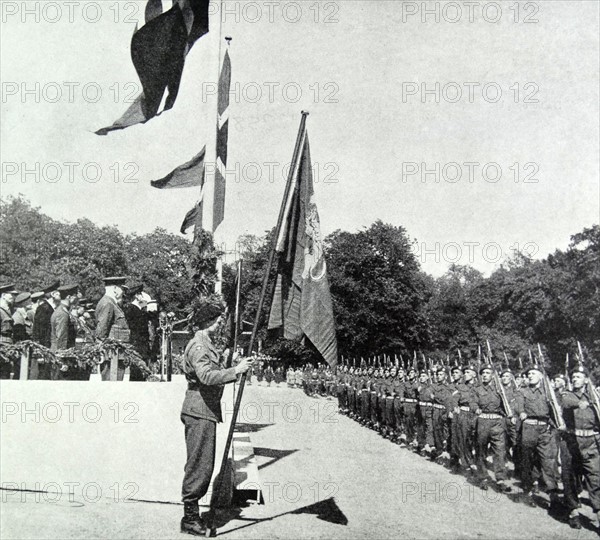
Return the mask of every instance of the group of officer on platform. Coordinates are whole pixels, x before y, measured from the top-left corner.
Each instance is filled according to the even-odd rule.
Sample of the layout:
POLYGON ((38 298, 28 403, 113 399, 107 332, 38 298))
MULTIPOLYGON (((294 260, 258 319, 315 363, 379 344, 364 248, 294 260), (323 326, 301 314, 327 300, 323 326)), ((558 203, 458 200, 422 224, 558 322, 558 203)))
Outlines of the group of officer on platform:
POLYGON ((574 529, 582 528, 579 496, 583 487, 588 492, 590 504, 600 523, 600 427, 598 391, 591 383, 589 370, 581 363, 570 371, 570 381, 563 373, 554 377, 549 388, 543 367, 534 363, 515 376, 507 366, 500 369, 490 363, 431 367, 427 369, 399 365, 350 367, 349 363, 338 367, 335 389, 339 402, 340 412, 378 432, 387 439, 433 460, 444 463, 456 474, 466 474, 483 489, 493 488, 502 493, 510 493, 514 490, 508 483, 507 460, 514 464, 514 477, 521 482, 518 500, 532 506, 539 504, 535 494, 543 485, 550 498, 549 513, 557 518, 564 517, 574 529), (494 481, 488 473, 487 459, 491 453, 494 481), (563 498, 559 498, 559 479, 563 485, 563 498))
MULTIPOLYGON (((12 345, 21 341, 30 340, 41 345, 55 353, 110 339, 133 346, 148 366, 158 345, 157 333, 158 319, 157 304, 145 291, 142 283, 126 286, 127 277, 105 277, 104 281, 105 291, 96 306, 82 297, 78 284, 62 284, 56 280, 35 292, 20 292, 11 284, 0 285, 0 309, 1 321, 0 344, 12 345)), ((47 363, 34 355, 28 374, 28 379, 75 380, 89 380, 92 369, 79 367, 73 363, 47 363)), ((0 378, 18 378, 18 369, 13 365, 2 364, 0 378)), ((102 362, 100 369, 102 380, 110 380, 110 362, 102 362)), ((130 381, 145 380, 139 368, 131 366, 130 381)), ((123 380, 125 369, 122 359, 118 361, 117 380, 123 380)))

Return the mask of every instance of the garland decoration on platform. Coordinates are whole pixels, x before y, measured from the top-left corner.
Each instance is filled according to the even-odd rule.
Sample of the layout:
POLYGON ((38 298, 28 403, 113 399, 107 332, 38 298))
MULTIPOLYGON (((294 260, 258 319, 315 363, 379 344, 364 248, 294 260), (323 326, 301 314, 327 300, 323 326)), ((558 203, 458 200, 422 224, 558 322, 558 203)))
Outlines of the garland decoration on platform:
POLYGON ((146 380, 152 373, 140 355, 131 344, 122 343, 113 339, 107 339, 95 344, 87 344, 80 348, 73 348, 61 350, 55 352, 40 344, 29 340, 22 341, 12 345, 0 344, 0 363, 12 363, 20 361, 21 356, 31 351, 32 357, 41 363, 59 364, 63 366, 82 369, 91 369, 102 364, 111 354, 116 354, 126 367, 135 365, 141 372, 146 380))

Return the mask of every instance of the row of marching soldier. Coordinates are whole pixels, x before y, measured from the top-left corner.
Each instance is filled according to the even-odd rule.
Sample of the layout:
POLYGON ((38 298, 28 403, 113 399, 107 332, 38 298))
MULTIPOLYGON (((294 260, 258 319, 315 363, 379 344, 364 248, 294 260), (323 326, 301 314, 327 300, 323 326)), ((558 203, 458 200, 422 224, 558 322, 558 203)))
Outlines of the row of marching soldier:
MULTIPOLYGON (((0 285, 0 302, 1 328, 0 343, 9 346, 22 341, 30 340, 54 352, 73 350, 82 346, 110 339, 120 343, 132 345, 148 367, 158 348, 158 320, 157 303, 144 290, 143 284, 138 283, 126 286, 127 277, 105 277, 104 282, 104 294, 95 306, 84 297, 78 284, 62 284, 56 280, 35 292, 19 291, 11 284, 0 285)), ((89 380, 92 368, 78 366, 71 362, 46 363, 40 356, 34 356, 29 369, 28 379, 73 380, 89 380)), ((15 365, 4 363, 0 367, 0 378, 18 378, 19 371, 15 365)), ((110 362, 103 362, 99 368, 103 380, 110 380, 110 362)), ((144 378, 139 368, 131 366, 129 381, 140 381, 144 378)), ((116 376, 117 380, 124 380, 125 365, 119 358, 116 376)))
POLYGON ((417 368, 416 362, 411 366, 388 363, 386 367, 364 364, 358 368, 347 364, 337 370, 337 389, 340 411, 397 444, 447 466, 455 474, 462 474, 485 490, 493 489, 518 502, 533 506, 547 506, 549 514, 576 529, 583 527, 580 513, 582 488, 586 490, 600 533, 600 390, 594 386, 588 367, 579 362, 568 375, 561 373, 550 379, 541 362, 534 361, 515 376, 509 367, 499 367, 488 361, 482 364, 456 364, 452 367, 442 365, 417 368), (540 494, 547 492, 547 502, 540 494))

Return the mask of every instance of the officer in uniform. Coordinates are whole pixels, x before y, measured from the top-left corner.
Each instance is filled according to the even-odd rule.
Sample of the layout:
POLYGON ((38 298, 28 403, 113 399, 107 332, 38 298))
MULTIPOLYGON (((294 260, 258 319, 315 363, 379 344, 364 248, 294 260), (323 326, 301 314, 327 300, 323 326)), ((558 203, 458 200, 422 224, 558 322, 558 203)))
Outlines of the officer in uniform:
MULTIPOLYGON (((58 289, 61 299, 61 303, 54 311, 51 317, 51 351, 56 352, 75 347, 76 335, 76 327, 70 315, 70 310, 72 305, 77 299, 77 285, 66 285, 58 289)), ((79 373, 79 368, 73 364, 72 365, 57 363, 52 365, 52 380, 76 380, 80 378, 79 373)))
POLYGON ((14 323, 12 315, 15 298, 18 292, 13 285, 2 285, 0 288, 0 319, 1 323, 0 334, 0 343, 9 345, 13 344, 13 327, 14 323))
POLYGON ((521 389, 516 400, 516 411, 522 421, 521 471, 522 483, 525 494, 523 498, 524 502, 532 506, 536 506, 532 496, 534 481, 533 472, 534 466, 539 466, 542 480, 551 499, 550 512, 555 512, 559 509, 558 498, 558 433, 551 417, 551 408, 542 385, 542 378, 543 374, 540 367, 532 364, 526 371, 529 385, 521 389))
POLYGON ((500 394, 492 382, 492 378, 494 367, 490 364, 485 364, 480 367, 481 383, 474 390, 470 407, 477 414, 476 438, 477 460, 477 471, 481 489, 488 489, 489 483, 489 477, 487 473, 486 462, 488 445, 491 446, 496 485, 500 492, 510 492, 510 487, 505 483, 506 477, 505 463, 506 445, 506 415, 500 394))
POLYGON ((182 498, 184 505, 184 515, 181 521, 181 532, 196 535, 204 535, 207 529, 199 514, 198 502, 207 492, 214 468, 216 436, 216 423, 222 421, 221 407, 220 403, 224 384, 235 382, 238 374, 245 373, 252 365, 252 359, 242 359, 235 367, 224 368, 221 356, 223 351, 218 350, 213 340, 222 324, 224 310, 221 303, 205 301, 195 312, 190 322, 191 328, 196 334, 186 347, 182 369, 188 382, 188 386, 181 412, 181 419, 185 427, 187 458, 182 488, 182 498))
POLYGON ((14 305, 14 312, 12 316, 13 320, 13 341, 16 343, 22 341, 29 340, 31 332, 31 323, 27 316, 27 310, 31 303, 31 295, 25 291, 15 296, 14 305))
POLYGON ((563 435, 560 448, 562 471, 562 477, 564 488, 564 501, 569 513, 569 525, 575 529, 581 529, 581 524, 578 509, 580 505, 578 495, 579 489, 579 478, 583 476, 585 489, 587 490, 593 511, 597 514, 600 533, 600 419, 591 404, 593 396, 589 395, 588 379, 589 373, 586 367, 582 365, 578 365, 571 371, 572 391, 566 390, 561 396, 563 415, 567 430, 563 435))
MULTIPOLYGON (((123 288, 127 277, 108 277, 104 279, 105 289, 105 293, 98 303, 95 311, 97 323, 96 330, 96 339, 102 341, 108 338, 124 343, 130 343, 130 331, 125 314, 121 306, 123 298, 123 288)), ((111 363, 108 357, 102 364, 101 371, 102 381, 110 380, 111 375, 110 373, 111 363)), ((124 377, 125 367, 122 361, 118 358, 117 376, 117 380, 122 381, 124 377)))
MULTIPOLYGON (((2 285, 0 288, 0 344, 13 345, 13 327, 14 323, 12 313, 15 297, 18 293, 15 289, 14 285, 2 285)), ((13 363, 7 364, 0 362, 0 378, 7 379, 11 378, 17 371, 16 367, 13 363)))
MULTIPOLYGON (((129 289, 129 294, 133 300, 125 306, 124 311, 128 326, 130 330, 130 342, 139 354, 146 365, 149 366, 150 354, 149 318, 146 311, 147 301, 151 298, 147 294, 143 292, 143 283, 133 285, 129 289)), ((132 365, 130 369, 130 381, 141 381, 145 380, 142 371, 137 367, 132 365)))

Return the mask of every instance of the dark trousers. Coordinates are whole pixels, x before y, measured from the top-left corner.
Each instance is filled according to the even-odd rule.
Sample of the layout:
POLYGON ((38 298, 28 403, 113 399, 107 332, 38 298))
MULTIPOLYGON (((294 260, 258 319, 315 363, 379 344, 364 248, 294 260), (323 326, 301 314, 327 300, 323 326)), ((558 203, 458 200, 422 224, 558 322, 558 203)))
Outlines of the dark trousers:
POLYGON ((461 410, 458 414, 454 414, 451 434, 452 440, 452 459, 459 460, 463 467, 469 467, 474 463, 472 450, 473 446, 473 431, 475 423, 475 415, 470 412, 461 410))
POLYGON ((378 401, 379 401, 376 392, 371 391, 370 396, 370 414, 371 414, 370 418, 372 423, 375 423, 379 421, 379 417, 378 412, 379 412, 378 401))
POLYGON ((420 446, 428 445, 431 447, 435 446, 434 436, 433 429, 433 418, 432 407, 420 406, 420 415, 421 419, 420 430, 420 434, 418 440, 420 446))
POLYGON ((562 467, 561 471, 564 488, 564 496, 565 504, 569 511, 575 510, 579 505, 578 495, 581 487, 580 480, 583 476, 583 485, 589 494, 590 502, 594 512, 600 511, 600 435, 589 437, 578 437, 574 434, 565 433, 560 444, 561 463, 562 467))
POLYGON ((403 425, 403 404, 400 397, 395 397, 393 400, 393 417, 393 427, 399 435, 404 432, 403 425))
POLYGON ((388 429, 392 430, 396 430, 396 422, 395 407, 395 403, 396 399, 388 395, 385 400, 385 422, 388 429))
POLYGON ((522 428, 522 450, 521 461, 522 467, 521 476, 524 491, 530 491, 536 478, 534 478, 534 467, 541 472, 541 478, 545 486, 548 491, 553 491, 557 489, 558 471, 558 446, 557 433, 555 429, 548 425, 531 425, 524 422, 522 428))
POLYGON ((486 458, 489 444, 491 448, 493 459, 493 467, 496 481, 506 480, 505 460, 506 430, 505 418, 489 419, 479 417, 477 420, 476 437, 477 447, 477 471, 480 478, 487 478, 486 458))
POLYGON ((369 420, 370 391, 366 390, 362 390, 360 395, 361 397, 361 416, 364 421, 369 420))
POLYGON ((411 442, 417 437, 417 407, 415 403, 404 403, 404 414, 403 416, 404 430, 408 441, 411 442))
POLYGON ((212 421, 193 417, 182 413, 181 419, 185 427, 185 436, 187 452, 187 458, 182 486, 182 502, 187 503, 197 503, 207 493, 214 469, 216 438, 216 423, 212 421))
POLYGON ((446 450, 446 445, 448 438, 447 414, 445 409, 434 408, 432 412, 432 426, 434 442, 434 446, 438 452, 442 452, 446 450))

